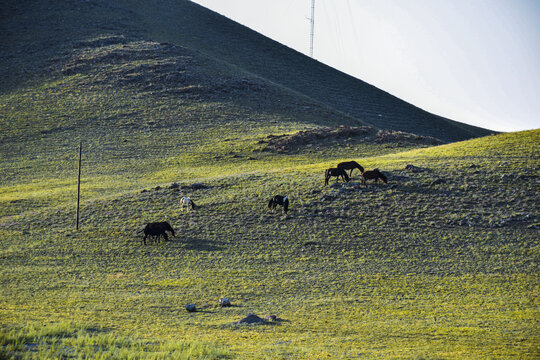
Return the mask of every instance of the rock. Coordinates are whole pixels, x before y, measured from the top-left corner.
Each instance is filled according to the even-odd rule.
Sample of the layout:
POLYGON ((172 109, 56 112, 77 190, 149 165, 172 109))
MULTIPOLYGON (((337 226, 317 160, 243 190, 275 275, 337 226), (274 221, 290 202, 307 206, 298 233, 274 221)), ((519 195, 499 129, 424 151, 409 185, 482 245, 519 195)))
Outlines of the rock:
POLYGON ((234 323, 235 324, 261 324, 266 322, 265 320, 261 318, 254 314, 248 314, 246 317, 234 323))
POLYGON ((189 304, 185 306, 186 310, 189 312, 196 312, 197 310, 195 305, 193 304, 189 304))
POLYGON ((407 166, 406 164, 405 170, 408 170, 414 173, 418 173, 423 171, 423 169, 419 167, 412 165, 413 164, 408 164, 407 166))
POLYGON ((229 299, 227 298, 220 298, 219 301, 219 306, 222 307, 230 307, 231 305, 231 303, 229 299))
POLYGON ((264 320, 269 321, 279 321, 282 319, 278 318, 275 314, 270 314, 265 316, 264 320))

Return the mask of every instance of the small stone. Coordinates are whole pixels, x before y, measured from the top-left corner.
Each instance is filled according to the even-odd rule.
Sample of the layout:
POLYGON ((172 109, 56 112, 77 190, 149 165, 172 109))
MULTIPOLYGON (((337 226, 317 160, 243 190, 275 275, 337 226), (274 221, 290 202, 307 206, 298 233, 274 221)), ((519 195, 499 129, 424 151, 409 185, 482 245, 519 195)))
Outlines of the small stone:
POLYGON ((186 310, 189 312, 196 312, 197 310, 195 305, 193 304, 189 304, 185 306, 186 310))
POLYGON ((220 298, 219 301, 219 306, 222 307, 230 307, 231 305, 231 303, 229 299, 227 298, 220 298))
POLYGON ((418 173, 423 171, 424 170, 420 168, 411 164, 407 164, 405 168, 405 169, 410 171, 414 173, 418 173))
POLYGON ((271 315, 266 315, 264 319, 267 321, 276 321, 281 320, 274 314, 269 314, 271 315))

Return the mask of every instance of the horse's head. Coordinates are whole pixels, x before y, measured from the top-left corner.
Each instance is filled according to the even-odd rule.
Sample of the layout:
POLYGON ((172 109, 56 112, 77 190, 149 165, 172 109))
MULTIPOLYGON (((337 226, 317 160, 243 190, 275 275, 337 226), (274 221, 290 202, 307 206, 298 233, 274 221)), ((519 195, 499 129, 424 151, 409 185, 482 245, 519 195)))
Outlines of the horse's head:
POLYGON ((349 182, 350 180, 349 176, 348 176, 346 171, 342 169, 341 168, 342 172, 341 170, 341 176, 342 174, 346 182, 349 182))
POLYGON ((332 169, 327 169, 325 172, 325 185, 329 185, 328 184, 330 177, 330 170, 332 169))

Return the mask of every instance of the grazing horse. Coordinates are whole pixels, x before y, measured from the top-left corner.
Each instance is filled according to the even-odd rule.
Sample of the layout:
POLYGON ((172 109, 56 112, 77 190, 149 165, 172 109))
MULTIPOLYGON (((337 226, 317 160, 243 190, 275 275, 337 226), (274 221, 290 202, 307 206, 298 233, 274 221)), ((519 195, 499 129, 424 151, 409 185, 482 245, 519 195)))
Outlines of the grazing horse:
POLYGON ((180 205, 183 212, 183 208, 186 207, 188 212, 189 212, 190 206, 192 210, 195 210, 196 206, 193 200, 192 200, 188 197, 182 197, 180 201, 180 205))
POLYGON ((352 173, 354 169, 358 169, 362 174, 364 172, 364 168, 361 165, 354 161, 350 161, 346 162, 342 162, 337 165, 338 168, 342 168, 345 170, 350 170, 350 172, 349 176, 352 177, 352 173))
POLYGON ((362 178, 364 185, 366 184, 366 180, 369 180, 374 179, 377 183, 379 179, 386 183, 388 182, 386 176, 376 168, 376 169, 370 171, 366 171, 362 173, 362 178))
POLYGON ((272 212, 274 211, 277 206, 277 205, 281 205, 283 208, 283 212, 286 214, 288 210, 289 202, 289 200, 287 196, 277 195, 270 199, 270 200, 268 204, 268 208, 272 210, 272 212))
POLYGON ((340 176, 344 181, 349 182, 350 179, 346 172, 343 168, 337 167, 339 168, 330 168, 325 171, 325 185, 328 185, 329 180, 332 176, 336 177, 336 183, 339 179, 340 176))
POLYGON ((166 242, 168 239, 167 231, 171 232, 172 236, 175 236, 175 232, 171 226, 168 222, 152 222, 147 224, 143 230, 144 234, 143 241, 144 245, 146 245, 146 239, 148 236, 155 237, 157 242, 159 242, 160 237, 163 236, 166 242))

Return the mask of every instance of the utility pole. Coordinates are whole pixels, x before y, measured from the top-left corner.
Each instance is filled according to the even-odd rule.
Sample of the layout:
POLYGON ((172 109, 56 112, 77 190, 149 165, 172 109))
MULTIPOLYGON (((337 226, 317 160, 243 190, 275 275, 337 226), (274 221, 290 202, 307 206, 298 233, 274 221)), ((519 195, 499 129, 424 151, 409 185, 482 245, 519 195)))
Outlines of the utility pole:
POLYGON ((310 39, 310 57, 314 58, 313 57, 313 48, 314 30, 314 20, 315 4, 315 0, 312 0, 311 9, 311 16, 310 20, 311 24, 310 39))
POLYGON ((79 151, 78 172, 77 200, 76 217, 76 231, 80 230, 79 229, 79 215, 80 195, 80 188, 81 168, 82 147, 82 141, 80 142, 79 151))

